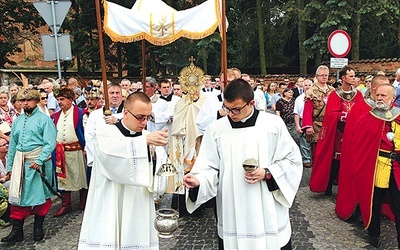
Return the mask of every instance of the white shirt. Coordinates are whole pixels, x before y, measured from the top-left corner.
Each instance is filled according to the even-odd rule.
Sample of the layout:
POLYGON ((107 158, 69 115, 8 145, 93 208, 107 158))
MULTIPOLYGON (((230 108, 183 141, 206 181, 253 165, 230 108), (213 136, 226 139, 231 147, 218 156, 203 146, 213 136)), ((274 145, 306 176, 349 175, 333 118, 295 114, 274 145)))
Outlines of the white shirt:
POLYGON ((295 114, 299 115, 300 119, 303 119, 304 102, 305 98, 305 93, 303 92, 302 94, 298 96, 295 100, 294 113, 295 114))

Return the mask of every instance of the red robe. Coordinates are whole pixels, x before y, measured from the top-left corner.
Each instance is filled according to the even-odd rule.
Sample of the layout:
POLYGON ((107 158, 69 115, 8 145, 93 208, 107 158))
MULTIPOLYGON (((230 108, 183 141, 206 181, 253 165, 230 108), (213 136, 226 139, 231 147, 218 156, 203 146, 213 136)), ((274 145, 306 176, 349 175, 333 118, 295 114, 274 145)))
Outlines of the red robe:
POLYGON ((353 145, 353 133, 356 128, 356 124, 362 115, 368 113, 371 108, 364 100, 359 102, 354 105, 350 114, 348 115, 344 132, 342 144, 341 161, 339 171, 338 187, 338 191, 336 201, 336 212, 338 217, 344 220, 348 220, 352 215, 356 208, 358 203, 355 191, 355 186, 352 180, 352 169, 353 165, 352 161, 353 145))
MULTIPOLYGON (((372 206, 375 177, 375 171, 379 150, 382 149, 391 151, 392 143, 387 139, 386 134, 389 130, 390 126, 390 122, 386 122, 373 116, 369 111, 358 120, 353 136, 353 147, 353 157, 352 155, 353 168, 352 181, 355 185, 356 197, 359 203, 362 217, 365 229, 369 226, 372 214, 372 206)), ((394 176, 398 186, 400 182, 400 171, 394 171, 394 176)), ((399 167, 399 163, 394 162, 393 167, 399 167)), ((395 121, 400 124, 400 117, 397 117, 395 121)))
MULTIPOLYGON (((353 140, 353 136, 357 127, 356 125, 361 116, 369 112, 372 108, 364 100, 356 103, 353 107, 351 112, 347 118, 342 142, 341 161, 339 171, 338 190, 335 209, 337 215, 340 219, 347 220, 352 216, 357 207, 358 203, 356 192, 355 182, 353 180, 353 148, 355 144, 353 140)), ((394 222, 395 218, 388 203, 384 201, 381 206, 381 213, 394 222)))
MULTIPOLYGON (((314 192, 324 192, 327 188, 330 177, 331 169, 331 165, 334 153, 335 141, 341 139, 342 132, 337 132, 337 125, 340 120, 346 121, 346 118, 341 119, 344 113, 351 114, 353 105, 358 102, 363 102, 363 96, 358 90, 355 95, 351 100, 347 101, 341 98, 335 90, 329 96, 321 129, 319 133, 318 141, 315 153, 315 157, 310 180, 310 190, 314 192)), ((340 142, 336 144, 340 144, 340 142)), ((347 121, 346 126, 347 128, 347 121)))

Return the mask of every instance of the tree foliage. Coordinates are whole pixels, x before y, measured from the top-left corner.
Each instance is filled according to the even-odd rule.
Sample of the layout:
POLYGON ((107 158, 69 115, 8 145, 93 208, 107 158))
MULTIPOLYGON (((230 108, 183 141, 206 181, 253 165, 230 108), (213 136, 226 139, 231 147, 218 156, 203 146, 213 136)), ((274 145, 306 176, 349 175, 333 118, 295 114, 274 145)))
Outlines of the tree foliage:
MULTIPOLYGON (((344 29, 351 35, 353 44, 350 59, 398 57, 400 50, 400 2, 396 0, 366 0, 362 1, 352 0, 329 0, 325 1, 315 0, 226 0, 227 17, 229 21, 227 36, 228 67, 238 67, 249 73, 262 73, 261 67, 283 67, 288 68, 301 66, 301 72, 305 74, 307 66, 316 66, 330 57, 327 47, 327 39, 330 33, 337 29, 344 29)), ((180 39, 166 46, 156 46, 146 43, 146 51, 145 55, 147 68, 146 74, 163 77, 177 76, 182 67, 188 65, 188 58, 193 55, 197 59, 196 64, 202 67, 208 74, 217 75, 220 70, 220 60, 221 40, 218 29, 213 35, 201 40, 180 39)), ((98 36, 94 1, 80 0, 72 0, 72 7, 62 27, 62 32, 71 34, 73 55, 76 59, 78 72, 87 73, 98 71, 100 67, 98 36)), ((37 27, 44 24, 30 2, 10 0, 0 2, 4 14, 0 17, 3 24, 0 28, 0 64, 13 63, 7 57, 20 50, 18 46, 23 40, 29 39, 28 34, 37 33, 37 27)), ((142 54, 141 42, 129 43, 113 43, 107 35, 103 34, 108 69, 118 69, 120 76, 123 70, 127 71, 129 76, 140 76, 142 68, 141 62, 142 54)), ((206 0, 163 0, 177 10, 186 9, 202 3, 206 0)), ((113 0, 113 2, 129 8, 134 4, 134 0, 113 0)))
POLYGON ((3 66, 6 64, 15 65, 15 62, 9 59, 9 57, 17 52, 21 52, 21 48, 19 46, 26 41, 32 41, 32 35, 37 34, 37 27, 44 25, 44 23, 31 3, 23 1, 13 0, 6 1, 0 1, 0 8, 2 13, 0 16, 0 65, 3 66))

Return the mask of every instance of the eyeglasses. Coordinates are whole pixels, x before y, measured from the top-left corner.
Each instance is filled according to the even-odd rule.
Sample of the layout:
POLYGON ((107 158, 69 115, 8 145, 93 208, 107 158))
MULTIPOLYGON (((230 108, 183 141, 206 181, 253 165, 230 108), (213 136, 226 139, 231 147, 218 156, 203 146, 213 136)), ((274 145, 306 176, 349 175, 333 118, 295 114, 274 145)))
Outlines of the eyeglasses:
POLYGON ((239 108, 233 108, 231 109, 225 106, 227 105, 223 104, 222 109, 227 113, 231 113, 235 115, 240 114, 241 110, 246 107, 249 103, 246 103, 243 107, 239 108))
POLYGON ((47 96, 45 97, 41 97, 41 100, 45 100, 49 98, 47 96))
POLYGON ((141 122, 148 120, 149 120, 153 119, 153 116, 152 115, 146 116, 137 117, 136 115, 135 115, 129 110, 125 108, 135 119, 141 122))
POLYGON ((20 102, 30 101, 34 99, 19 99, 20 102))
POLYGON ((371 80, 367 80, 366 82, 373 82, 371 80))

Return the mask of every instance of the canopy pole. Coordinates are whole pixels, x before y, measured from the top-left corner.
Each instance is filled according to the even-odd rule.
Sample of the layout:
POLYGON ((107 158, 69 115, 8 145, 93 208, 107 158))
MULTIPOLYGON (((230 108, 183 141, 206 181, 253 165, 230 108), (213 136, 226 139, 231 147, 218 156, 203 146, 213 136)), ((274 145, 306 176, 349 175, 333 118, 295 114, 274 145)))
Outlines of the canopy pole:
POLYGON ((146 57, 145 59, 146 53, 146 44, 144 38, 142 41, 142 82, 143 92, 146 93, 146 70, 147 72, 146 65, 146 57))
POLYGON ((222 9, 221 14, 222 15, 221 22, 222 35, 221 48, 221 69, 223 72, 224 81, 223 83, 225 88, 227 84, 227 50, 226 31, 226 0, 221 0, 222 9))
POLYGON ((105 101, 105 109, 104 114, 107 115, 111 115, 111 112, 109 108, 109 101, 107 81, 107 76, 105 58, 104 46, 102 30, 102 24, 100 10, 100 1, 102 0, 95 0, 96 16, 97 25, 98 33, 99 47, 101 66, 102 77, 103 87, 103 93, 105 101))

